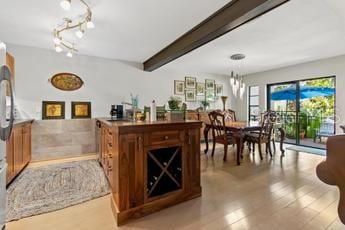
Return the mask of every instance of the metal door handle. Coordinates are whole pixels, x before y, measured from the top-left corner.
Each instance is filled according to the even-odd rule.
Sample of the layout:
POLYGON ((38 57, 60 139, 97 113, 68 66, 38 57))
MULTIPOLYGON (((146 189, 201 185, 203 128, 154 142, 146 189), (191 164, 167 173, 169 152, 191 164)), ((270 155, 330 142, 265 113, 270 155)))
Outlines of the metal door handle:
POLYGON ((6 141, 9 137, 11 133, 13 125, 14 119, 14 104, 13 87, 11 81, 11 73, 9 67, 5 65, 0 68, 0 85, 1 83, 1 82, 6 80, 9 82, 10 92, 10 98, 11 102, 10 115, 9 125, 6 127, 2 127, 2 125, 0 125, 0 139, 4 141, 6 141))

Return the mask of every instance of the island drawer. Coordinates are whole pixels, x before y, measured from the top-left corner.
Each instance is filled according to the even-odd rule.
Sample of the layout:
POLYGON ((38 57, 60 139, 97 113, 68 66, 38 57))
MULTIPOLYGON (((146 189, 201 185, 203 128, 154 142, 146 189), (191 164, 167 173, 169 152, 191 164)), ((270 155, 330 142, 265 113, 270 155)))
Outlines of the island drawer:
POLYGON ((180 143, 181 141, 181 131, 175 130, 173 131, 163 131, 148 133, 145 143, 147 146, 152 145, 171 144, 176 143, 180 143))

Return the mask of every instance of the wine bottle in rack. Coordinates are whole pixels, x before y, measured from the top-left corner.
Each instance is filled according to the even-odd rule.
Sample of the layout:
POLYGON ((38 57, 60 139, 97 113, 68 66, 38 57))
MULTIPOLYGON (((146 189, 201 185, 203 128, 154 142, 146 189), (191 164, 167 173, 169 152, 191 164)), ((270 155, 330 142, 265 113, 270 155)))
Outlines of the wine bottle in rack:
POLYGON ((150 176, 148 180, 148 185, 149 189, 151 189, 157 180, 159 178, 155 176, 150 176))
POLYGON ((172 175, 173 175, 174 178, 178 180, 179 179, 180 179, 182 171, 182 168, 180 167, 175 167, 170 170, 172 175))

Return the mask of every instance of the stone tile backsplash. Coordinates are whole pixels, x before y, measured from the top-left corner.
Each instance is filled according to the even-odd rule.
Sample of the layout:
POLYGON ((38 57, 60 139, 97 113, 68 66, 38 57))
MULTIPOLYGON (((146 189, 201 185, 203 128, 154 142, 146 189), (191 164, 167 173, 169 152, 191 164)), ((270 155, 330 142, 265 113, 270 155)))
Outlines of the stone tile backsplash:
POLYGON ((95 154, 96 150, 95 123, 95 119, 83 119, 79 120, 38 120, 33 123, 32 130, 32 160, 37 161, 79 156, 86 154, 95 154))

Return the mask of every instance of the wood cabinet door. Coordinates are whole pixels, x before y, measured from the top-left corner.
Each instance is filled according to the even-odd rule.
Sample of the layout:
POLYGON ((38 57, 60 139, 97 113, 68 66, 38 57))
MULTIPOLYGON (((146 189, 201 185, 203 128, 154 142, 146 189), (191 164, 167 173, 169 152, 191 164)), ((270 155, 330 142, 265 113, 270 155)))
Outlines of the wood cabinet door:
POLYGON ((31 161, 31 124, 28 124, 23 127, 23 167, 31 161))
MULTIPOLYGON (((11 76, 12 86, 14 90, 15 80, 15 68, 14 57, 8 53, 6 53, 6 63, 9 68, 11 72, 11 76)), ((6 90, 6 95, 9 96, 10 96, 10 92, 9 85, 7 85, 6 90)))
POLYGON ((184 162, 189 165, 184 167, 188 170, 184 170, 184 184, 185 190, 193 192, 196 192, 193 190, 197 190, 200 189, 200 130, 198 129, 189 129, 186 130, 186 134, 185 147, 184 162))
POLYGON ((119 209, 124 210, 138 206, 142 205, 144 202, 144 180, 143 155, 144 157, 143 148, 143 134, 127 134, 125 135, 120 135, 119 144, 120 148, 119 149, 118 164, 120 165, 119 170, 117 178, 119 178, 119 190, 118 194, 119 200, 119 209))
POLYGON ((23 127, 19 126, 20 127, 15 127, 13 131, 14 137, 14 163, 15 171, 16 173, 20 172, 24 165, 23 158, 23 127))
POLYGON ((7 184, 14 178, 16 173, 15 169, 14 154, 14 136, 13 131, 10 137, 7 141, 6 146, 6 158, 8 166, 7 169, 6 182, 7 184))

